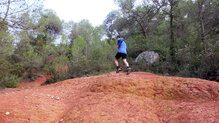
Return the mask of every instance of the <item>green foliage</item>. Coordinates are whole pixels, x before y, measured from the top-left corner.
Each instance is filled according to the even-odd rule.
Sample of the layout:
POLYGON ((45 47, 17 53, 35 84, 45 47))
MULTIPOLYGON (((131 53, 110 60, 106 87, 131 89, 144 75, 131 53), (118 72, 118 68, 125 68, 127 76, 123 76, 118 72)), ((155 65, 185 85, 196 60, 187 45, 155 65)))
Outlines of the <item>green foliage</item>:
POLYGON ((85 60, 86 51, 85 51, 87 47, 86 46, 86 42, 83 37, 80 36, 73 41, 74 43, 74 44, 71 49, 72 57, 73 61, 76 63, 84 61, 85 63, 84 59, 85 60))
POLYGON ((6 74, 9 74, 10 70, 9 72, 9 69, 11 65, 12 64, 8 61, 9 56, 13 53, 13 37, 7 32, 1 29, 0 30, 0 77, 1 77, 6 74))
POLYGON ((45 84, 49 84, 64 80, 68 78, 68 70, 69 60, 67 55, 68 51, 69 50, 67 46, 63 44, 61 44, 57 46, 51 45, 47 45, 44 47, 42 56, 44 65, 43 64, 43 69, 44 73, 45 73, 51 77, 45 84))
POLYGON ((69 71, 72 77, 74 77, 79 76, 83 74, 87 71, 89 70, 86 67, 86 66, 88 63, 87 55, 88 51, 87 52, 88 48, 88 45, 84 39, 84 38, 80 36, 73 41, 73 46, 71 48, 71 53, 70 62, 69 66, 68 66, 70 70, 69 71))
POLYGON ((50 10, 43 10, 36 12, 32 15, 28 13, 23 13, 18 16, 23 18, 19 21, 21 25, 13 25, 21 29, 17 32, 15 31, 13 36, 9 32, 8 23, 0 21, 0 86, 9 87, 17 87, 18 77, 22 79, 28 79, 33 80, 40 75, 47 74, 52 78, 47 81, 47 84, 70 78, 93 75, 105 72, 111 71, 115 68, 114 63, 114 57, 116 53, 117 42, 114 38, 118 33, 124 38, 128 48, 128 60, 133 70, 140 71, 147 71, 167 75, 188 76, 193 77, 208 78, 209 74, 217 72, 219 68, 218 29, 219 26, 218 21, 218 7, 219 3, 218 0, 205 0, 203 3, 204 8, 201 12, 197 1, 187 0, 173 0, 177 3, 172 4, 167 0, 154 0, 149 3, 137 4, 135 0, 114 0, 120 8, 119 10, 110 12, 107 16, 104 24, 97 27, 93 27, 88 20, 83 20, 78 23, 70 22, 66 23, 61 21, 54 11, 50 10), (156 51, 160 56, 160 60, 152 65, 138 64, 134 62, 136 57, 143 51, 156 51), (204 23, 203 26, 200 22, 201 18, 204 23), (200 11, 204 16, 200 18, 200 11), (204 26, 204 33, 200 27, 204 26), (15 45, 13 39, 17 42, 15 45), (171 14, 174 17, 171 19, 171 14), (23 29, 19 27, 23 26, 23 29))
POLYGON ((24 53, 23 62, 23 66, 26 72, 26 78, 30 79, 31 80, 35 80, 37 76, 38 71, 39 72, 42 65, 42 60, 41 56, 32 49, 32 50, 25 52, 24 53))
POLYGON ((92 53, 89 55, 90 63, 89 63, 92 70, 93 68, 93 70, 98 72, 103 71, 107 71, 112 70, 112 69, 114 66, 113 62, 114 60, 114 56, 116 52, 116 47, 110 45, 106 42, 105 41, 103 42, 99 42, 92 46, 93 48, 90 52, 92 53))
POLYGON ((19 80, 17 76, 15 75, 6 75, 8 76, 5 75, 1 77, 0 78, 0 86, 6 87, 9 88, 14 88, 19 87, 19 80))
POLYGON ((0 29, 0 53, 1 59, 3 57, 7 57, 11 55, 13 52, 13 38, 9 33, 5 31, 0 29))
POLYGON ((62 23, 58 16, 55 14, 56 13, 50 10, 49 10, 44 13, 42 15, 41 19, 40 19, 38 24, 40 27, 40 32, 44 32, 50 34, 59 34, 61 32, 62 28, 62 23))
POLYGON ((37 30, 38 32, 37 36, 34 41, 35 45, 39 46, 40 48, 44 45, 47 45, 52 43, 59 34, 61 34, 63 27, 62 28, 62 23, 58 16, 56 15, 54 11, 50 10, 45 10, 41 15, 41 17, 37 25, 38 26, 37 30))
POLYGON ((185 0, 174 0, 170 1, 166 0, 164 2, 155 0, 149 3, 134 5, 135 1, 133 0, 116 0, 116 2, 121 9, 117 12, 121 14, 112 14, 112 12, 108 15, 105 21, 105 26, 107 33, 110 39, 114 31, 125 37, 128 48, 128 55, 131 60, 131 65, 133 65, 133 69, 154 72, 164 74, 183 76, 188 76, 206 78, 207 74, 213 71, 217 73, 219 68, 218 63, 219 56, 217 51, 218 33, 218 18, 219 20, 218 12, 218 1, 214 0, 203 0, 202 11, 198 5, 199 1, 185 0), (150 66, 141 64, 141 65, 135 64, 134 59, 142 52, 151 50, 157 52, 160 56, 160 61, 150 66), (200 28, 204 26, 204 33, 200 28), (202 18, 204 25, 200 24, 202 18), (162 8, 157 11, 160 6, 162 8), (199 15, 201 11, 202 15, 199 15))
POLYGON ((70 45, 71 47, 71 56, 69 57, 70 61, 69 68, 69 77, 75 77, 82 76, 90 74, 99 73, 107 71, 112 70, 113 65, 114 67, 113 61, 116 49, 116 44, 111 41, 109 43, 105 41, 101 41, 101 37, 102 37, 101 33, 98 31, 103 30, 99 27, 94 29, 92 28, 94 27, 89 27, 89 24, 85 22, 82 22, 76 27, 81 30, 76 30, 77 31, 81 31, 76 33, 75 32, 75 27, 73 30, 71 34, 71 36, 76 36, 73 41, 72 41, 70 45), (87 29, 91 29, 89 33, 85 30, 84 34, 82 30, 87 26, 85 26, 86 24, 89 28, 87 29))
POLYGON ((0 76, 1 78, 4 74, 8 74, 9 72, 9 68, 11 64, 5 59, 4 58, 0 58, 0 76))
POLYGON ((51 66, 48 66, 44 69, 51 78, 45 82, 45 84, 49 84, 64 80, 68 78, 68 58, 65 56, 59 56, 61 57, 56 57, 52 62, 50 65, 51 66))
POLYGON ((54 59, 57 55, 56 47, 53 45, 44 45, 41 50, 40 55, 40 56, 42 59, 42 64, 43 62, 42 67, 45 68, 51 65, 54 59))
POLYGON ((25 70, 22 64, 17 63, 13 65, 12 66, 10 70, 10 73, 19 77, 22 77, 25 71, 25 70))
POLYGON ((88 20, 83 20, 80 22, 75 24, 72 30, 71 29, 70 40, 73 41, 80 36, 84 38, 84 39, 87 43, 91 43, 95 40, 92 38, 94 38, 93 34, 92 36, 94 28, 92 26, 89 22, 88 20))

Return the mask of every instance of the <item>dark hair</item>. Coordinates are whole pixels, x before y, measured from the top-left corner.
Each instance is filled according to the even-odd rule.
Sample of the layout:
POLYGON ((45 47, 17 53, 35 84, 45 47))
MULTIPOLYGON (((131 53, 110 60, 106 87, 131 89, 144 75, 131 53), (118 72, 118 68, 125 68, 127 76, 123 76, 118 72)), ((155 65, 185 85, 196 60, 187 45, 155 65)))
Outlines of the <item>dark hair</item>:
POLYGON ((119 34, 116 38, 120 38, 119 34))

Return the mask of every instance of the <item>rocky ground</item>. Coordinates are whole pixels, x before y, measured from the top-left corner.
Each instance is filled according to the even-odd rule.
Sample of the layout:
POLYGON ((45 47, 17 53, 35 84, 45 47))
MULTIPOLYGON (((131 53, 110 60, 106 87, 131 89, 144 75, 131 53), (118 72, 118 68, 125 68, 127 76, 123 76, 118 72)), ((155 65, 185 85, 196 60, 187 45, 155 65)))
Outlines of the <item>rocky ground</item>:
POLYGON ((0 123, 24 123, 28 122, 35 123, 51 123, 55 122, 59 123, 66 122, 88 122, 111 123, 133 123, 131 122, 153 123, 219 123, 219 83, 200 79, 190 78, 170 77, 166 77, 144 72, 134 72, 129 75, 122 73, 117 74, 113 72, 113 73, 90 77, 71 79, 45 86, 40 86, 46 79, 46 77, 41 77, 34 82, 30 83, 21 83, 21 87, 17 89, 7 89, 0 92, 0 123))

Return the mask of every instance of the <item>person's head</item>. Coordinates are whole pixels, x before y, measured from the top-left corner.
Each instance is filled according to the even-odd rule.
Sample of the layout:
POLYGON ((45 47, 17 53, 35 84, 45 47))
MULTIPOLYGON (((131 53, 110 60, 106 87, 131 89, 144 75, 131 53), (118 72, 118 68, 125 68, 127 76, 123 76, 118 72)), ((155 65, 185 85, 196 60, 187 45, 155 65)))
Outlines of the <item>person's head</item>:
POLYGON ((119 34, 116 38, 117 39, 121 38, 120 37, 119 34))

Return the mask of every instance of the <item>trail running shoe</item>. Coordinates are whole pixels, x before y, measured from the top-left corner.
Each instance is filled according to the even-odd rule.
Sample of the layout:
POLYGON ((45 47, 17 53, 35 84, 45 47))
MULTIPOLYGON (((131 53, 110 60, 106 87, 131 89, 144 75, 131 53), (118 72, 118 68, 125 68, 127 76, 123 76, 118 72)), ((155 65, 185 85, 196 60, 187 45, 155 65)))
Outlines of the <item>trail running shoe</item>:
POLYGON ((127 68, 127 75, 131 73, 131 68, 127 68))
POLYGON ((118 68, 116 72, 116 73, 120 73, 118 72, 121 71, 121 68, 118 68))

